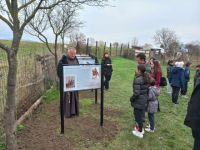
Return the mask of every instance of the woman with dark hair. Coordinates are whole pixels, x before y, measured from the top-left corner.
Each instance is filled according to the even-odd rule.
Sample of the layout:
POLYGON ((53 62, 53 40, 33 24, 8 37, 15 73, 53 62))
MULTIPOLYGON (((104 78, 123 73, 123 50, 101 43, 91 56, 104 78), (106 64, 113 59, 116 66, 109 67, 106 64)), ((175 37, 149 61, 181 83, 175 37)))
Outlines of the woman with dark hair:
POLYGON ((152 66, 151 73, 151 77, 155 79, 155 84, 159 89, 160 85, 160 81, 162 76, 162 72, 161 68, 160 63, 158 60, 154 60, 152 66))
POLYGON ((113 70, 112 67, 112 62, 110 57, 108 53, 109 52, 105 52, 102 59, 102 63, 101 63, 103 67, 104 84, 105 88, 107 91, 109 88, 109 82, 111 78, 113 70))
POLYGON ((130 100, 131 101, 131 105, 134 109, 134 114, 136 125, 136 126, 132 132, 133 134, 134 135, 140 138, 143 138, 144 131, 143 129, 143 125, 145 113, 146 105, 147 107, 148 92, 149 74, 146 73, 146 65, 144 64, 139 64, 137 68, 136 75, 133 82, 133 95, 130 100))

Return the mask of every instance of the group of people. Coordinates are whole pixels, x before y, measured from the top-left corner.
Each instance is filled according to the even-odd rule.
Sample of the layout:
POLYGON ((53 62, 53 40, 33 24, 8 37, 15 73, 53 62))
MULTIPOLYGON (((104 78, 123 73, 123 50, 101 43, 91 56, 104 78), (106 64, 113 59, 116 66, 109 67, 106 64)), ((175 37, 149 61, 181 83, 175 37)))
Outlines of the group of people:
MULTIPOLYGON (((144 134, 144 129, 143 125, 145 121, 145 112, 149 113, 148 114, 149 124, 145 129, 145 131, 153 133, 155 130, 155 113, 160 111, 158 97, 160 93, 160 88, 162 80, 161 81, 162 75, 162 71, 161 66, 158 60, 151 58, 149 62, 146 62, 146 58, 145 54, 141 53, 136 56, 138 64, 135 74, 133 82, 133 94, 130 99, 131 105, 134 109, 134 119, 136 123, 134 124, 134 128, 132 132, 136 137, 143 138, 144 134)), ((172 101, 176 106, 178 103, 178 99, 179 93, 182 97, 187 98, 187 93, 188 83, 190 79, 190 67, 191 63, 187 62, 185 63, 179 59, 175 61, 170 60, 168 63, 167 72, 168 84, 167 93, 172 97, 172 101)), ((196 71, 194 79, 194 89, 190 100, 188 104, 188 108, 187 113, 184 124, 188 126, 192 129, 192 133, 194 138, 194 146, 193 150, 200 150, 200 65, 196 65, 196 71)))
POLYGON ((159 104, 158 97, 160 94, 160 86, 161 82, 162 72, 161 66, 159 61, 153 58, 151 58, 149 62, 146 62, 146 55, 142 53, 140 53, 136 56, 138 64, 135 74, 133 82, 133 94, 130 99, 132 107, 134 108, 134 119, 136 123, 136 125, 134 125, 134 130, 132 131, 133 135, 134 135, 140 138, 143 138, 144 132, 143 126, 145 119, 145 112, 149 113, 148 114, 149 123, 151 123, 144 129, 148 132, 154 133, 155 129, 155 113, 160 110, 159 104))
MULTIPOLYGON (((133 83, 133 94, 130 99, 131 105, 134 109, 134 119, 136 123, 132 132, 136 136, 143 139, 144 133, 145 112, 149 113, 148 114, 149 125, 146 126, 145 131, 153 133, 155 130, 155 113, 161 110, 160 109, 158 98, 160 94, 160 88, 162 80, 162 71, 161 66, 159 61, 152 57, 147 63, 145 54, 140 53, 136 56, 138 65, 135 72, 133 83)), ((178 99, 179 93, 181 90, 181 95, 186 98, 187 90, 187 85, 190 79, 190 67, 191 63, 189 62, 185 63, 180 60, 175 61, 169 60, 167 68, 167 72, 168 84, 167 93, 172 96, 172 101, 174 104, 178 104, 178 99)), ((194 79, 194 89, 191 98, 190 102, 188 104, 188 108, 186 117, 184 123, 192 129, 193 136, 195 140, 194 145, 194 150, 200 150, 200 87, 200 65, 196 65, 196 73, 194 79)), ((66 92, 64 95, 64 113, 67 118, 79 115, 79 96, 78 92, 66 92)), ((111 78, 113 72, 111 59, 106 51, 103 56, 102 60, 104 84, 105 89, 108 90, 109 88, 109 82, 111 78)), ((59 78, 63 78, 60 67, 64 64, 75 65, 79 64, 78 60, 76 57, 76 48, 69 48, 66 55, 64 55, 59 62, 57 72, 59 78)))

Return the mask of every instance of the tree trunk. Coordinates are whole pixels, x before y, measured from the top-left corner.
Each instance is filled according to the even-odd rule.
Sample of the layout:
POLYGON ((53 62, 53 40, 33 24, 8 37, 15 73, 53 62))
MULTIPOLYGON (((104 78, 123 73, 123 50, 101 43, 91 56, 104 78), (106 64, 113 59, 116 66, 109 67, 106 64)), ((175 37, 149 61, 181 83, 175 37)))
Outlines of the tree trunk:
MULTIPOLYGON (((54 47, 55 55, 54 54, 55 58, 55 68, 57 68, 58 63, 58 59, 57 46, 58 35, 56 35, 55 37, 55 41, 54 45, 55 43, 54 47)), ((56 86, 59 90, 59 81, 57 77, 55 78, 56 84, 56 86)))
POLYGON ((62 38, 62 53, 64 53, 64 35, 62 38))
POLYGON ((15 150, 17 149, 16 134, 15 112, 16 108, 15 104, 16 96, 16 84, 17 66, 17 58, 16 53, 12 50, 7 54, 8 56, 8 60, 9 66, 7 84, 7 96, 5 109, 4 114, 5 124, 6 140, 6 144, 7 150, 15 150))
POLYGON ((57 67, 58 61, 58 56, 57 45, 58 35, 56 35, 55 38, 55 44, 54 42, 55 46, 54 44, 55 54, 55 67, 57 67))
POLYGON ((20 42, 23 32, 18 31, 18 27, 16 27, 14 32, 13 33, 13 39, 11 48, 7 52, 8 66, 9 64, 7 83, 7 95, 6 104, 4 112, 5 127, 6 139, 6 149, 9 150, 17 150, 16 130, 16 117, 15 119, 16 107, 15 103, 16 101, 16 86, 17 68, 17 54, 19 47, 20 42))

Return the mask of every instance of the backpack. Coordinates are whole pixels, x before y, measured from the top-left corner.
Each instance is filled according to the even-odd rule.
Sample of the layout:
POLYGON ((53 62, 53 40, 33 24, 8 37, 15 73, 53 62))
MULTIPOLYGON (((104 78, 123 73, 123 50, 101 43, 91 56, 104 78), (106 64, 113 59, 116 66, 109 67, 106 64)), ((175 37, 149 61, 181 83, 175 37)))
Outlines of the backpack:
POLYGON ((160 82, 160 86, 162 87, 167 86, 167 81, 165 77, 161 77, 160 82))

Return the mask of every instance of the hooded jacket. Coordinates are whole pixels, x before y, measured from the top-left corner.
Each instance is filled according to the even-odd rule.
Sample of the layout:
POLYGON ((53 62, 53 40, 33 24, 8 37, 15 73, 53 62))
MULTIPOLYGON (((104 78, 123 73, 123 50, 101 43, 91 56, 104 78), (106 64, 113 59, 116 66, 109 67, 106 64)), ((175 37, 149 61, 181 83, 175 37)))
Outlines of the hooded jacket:
POLYGON ((147 112, 152 113, 154 113, 158 111, 158 103, 157 98, 160 94, 160 91, 158 87, 154 86, 150 86, 149 89, 148 97, 148 101, 147 112))
POLYGON ((184 85, 185 82, 184 69, 179 67, 175 67, 172 69, 171 78, 171 86, 178 87, 182 89, 185 89, 185 83, 184 85))
POLYGON ((144 77, 140 75, 136 75, 136 76, 133 82, 133 94, 135 98, 135 100, 133 102, 133 107, 138 109, 142 109, 145 110, 147 105, 148 93, 148 86, 145 82, 144 77))
POLYGON ((195 88, 193 92, 190 100, 188 104, 187 112, 186 117, 184 123, 187 126, 193 129, 194 130, 200 130, 200 84, 198 84, 195 88))
POLYGON ((113 64, 112 63, 112 62, 110 58, 111 57, 105 57, 102 59, 102 63, 101 63, 103 66, 103 74, 106 75, 112 75, 113 70, 112 65, 111 66, 107 66, 107 64, 113 64))
MULTIPOLYGON (((64 54, 60 60, 59 60, 57 68, 57 74, 59 78, 63 78, 62 70, 60 69, 62 69, 62 65, 66 64, 64 65, 68 64, 68 59, 71 59, 69 58, 65 55, 64 54)), ((76 56, 74 59, 75 60, 78 62, 78 60, 76 56)))

